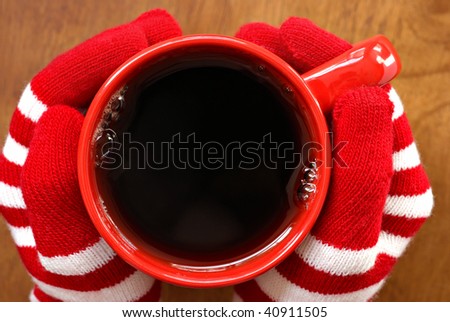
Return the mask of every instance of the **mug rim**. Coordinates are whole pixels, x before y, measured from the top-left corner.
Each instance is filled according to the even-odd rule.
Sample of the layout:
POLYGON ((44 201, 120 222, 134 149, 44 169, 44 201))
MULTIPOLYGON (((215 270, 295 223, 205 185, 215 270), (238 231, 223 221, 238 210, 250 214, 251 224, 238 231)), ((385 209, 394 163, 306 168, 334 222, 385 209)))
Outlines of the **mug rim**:
POLYGON ((160 280, 173 284, 190 287, 217 287, 233 285, 247 281, 265 272, 279 263, 295 250, 298 245, 302 242, 316 221, 324 202, 329 182, 330 170, 325 163, 330 157, 330 143, 327 135, 328 129, 325 118, 317 101, 302 78, 292 67, 279 57, 262 47, 238 38, 212 34, 196 34, 173 38, 160 42, 141 51, 129 59, 113 72, 101 87, 95 96, 86 114, 79 140, 77 162, 79 184, 83 200, 92 222, 99 233, 121 258, 134 267, 160 280), (318 134, 317 140, 324 148, 319 154, 324 161, 321 171, 316 194, 312 204, 301 218, 297 214, 293 219, 289 227, 282 236, 273 242, 273 247, 241 264, 231 265, 224 269, 212 266, 196 270, 191 267, 182 267, 168 263, 139 249, 128 240, 104 211, 95 177, 95 171, 92 139, 103 111, 110 99, 126 82, 127 77, 133 72, 159 55, 188 46, 222 46, 243 51, 260 59, 271 66, 275 67, 283 76, 287 78, 295 93, 300 93, 309 117, 307 121, 318 134))

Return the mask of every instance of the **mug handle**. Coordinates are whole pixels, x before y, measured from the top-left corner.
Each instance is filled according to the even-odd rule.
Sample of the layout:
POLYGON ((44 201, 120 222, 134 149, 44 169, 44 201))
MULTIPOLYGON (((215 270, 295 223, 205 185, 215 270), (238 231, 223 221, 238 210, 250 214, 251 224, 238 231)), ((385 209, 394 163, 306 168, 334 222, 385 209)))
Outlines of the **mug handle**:
POLYGON ((346 90, 362 86, 383 85, 387 83, 400 73, 401 67, 400 59, 396 51, 390 41, 384 35, 377 35, 356 44, 352 48, 335 58, 309 71, 301 76, 316 99, 323 113, 326 115, 330 112, 335 99, 346 90))

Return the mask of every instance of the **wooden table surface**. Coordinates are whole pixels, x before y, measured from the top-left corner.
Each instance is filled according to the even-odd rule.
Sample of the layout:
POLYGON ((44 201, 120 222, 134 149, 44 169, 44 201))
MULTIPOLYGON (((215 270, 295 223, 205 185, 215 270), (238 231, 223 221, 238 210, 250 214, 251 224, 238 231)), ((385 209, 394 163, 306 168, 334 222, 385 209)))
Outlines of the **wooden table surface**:
MULTIPOLYGON (((0 24, 0 142, 6 137, 9 122, 21 92, 31 77, 47 64, 53 57, 106 28, 129 21, 148 9, 159 7, 167 9, 179 22, 185 33, 215 33, 233 35, 241 24, 252 21, 263 21, 277 26, 289 16, 302 16, 310 19, 320 26, 350 41, 355 42, 379 33, 386 35, 392 40, 402 59, 403 71, 393 83, 402 98, 424 163, 431 180, 435 198, 434 215, 428 220, 398 263, 378 297, 379 301, 450 301, 450 221, 449 217, 450 201, 450 169, 449 165, 450 153, 450 0, 414 0, 410 1, 370 0, 297 0, 287 1, 225 0, 136 1, 132 0, 107 1, 87 0, 70 1, 42 0, 0 0, 1 19, 0 24)), ((4 221, 0 219, 0 301, 27 301, 31 285, 30 279, 22 266, 4 221)), ((173 301, 226 300, 230 299, 230 289, 200 290, 183 289, 165 285, 164 290, 164 299, 173 301)))

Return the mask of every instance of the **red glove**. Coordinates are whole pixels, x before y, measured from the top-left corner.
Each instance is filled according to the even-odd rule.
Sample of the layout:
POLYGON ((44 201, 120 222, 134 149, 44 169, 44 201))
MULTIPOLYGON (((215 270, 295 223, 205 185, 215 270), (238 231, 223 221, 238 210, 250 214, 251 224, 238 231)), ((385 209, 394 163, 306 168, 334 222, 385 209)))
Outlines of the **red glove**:
MULTIPOLYGON (((431 212, 433 201, 430 185, 420 161, 417 149, 399 97, 391 86, 380 87, 363 87, 347 92, 337 99, 333 109, 332 122, 335 149, 334 154, 335 160, 345 161, 346 165, 335 163, 332 170, 331 181, 326 202, 317 222, 310 233, 296 251, 277 267, 249 282, 236 286, 234 299, 246 301, 364 301, 372 299, 383 284, 396 261, 431 212)), ((307 20, 298 18, 290 18, 279 29, 262 23, 247 24, 240 29, 236 36, 267 48, 281 57, 302 73, 317 66, 351 48, 350 44, 319 28, 307 20)))
POLYGON ((160 299, 160 282, 136 270, 120 259, 99 235, 90 220, 84 206, 78 186, 76 160, 78 140, 84 116, 79 111, 87 108, 93 97, 107 77, 121 64, 137 52, 155 43, 168 38, 181 35, 180 27, 169 14, 161 10, 153 10, 142 15, 132 22, 106 31, 87 41, 55 59, 47 67, 34 77, 23 93, 12 119, 9 132, 0 160, 0 210, 5 218, 24 264, 36 285, 30 296, 31 301, 152 301, 160 299))

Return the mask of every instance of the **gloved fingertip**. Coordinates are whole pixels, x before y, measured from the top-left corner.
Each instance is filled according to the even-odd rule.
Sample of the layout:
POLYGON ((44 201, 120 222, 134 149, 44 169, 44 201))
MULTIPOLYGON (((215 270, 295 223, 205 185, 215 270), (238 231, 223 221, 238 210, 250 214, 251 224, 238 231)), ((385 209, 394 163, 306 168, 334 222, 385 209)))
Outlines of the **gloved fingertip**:
POLYGON ((238 38, 251 42, 265 48, 285 60, 288 56, 281 44, 280 37, 280 33, 278 28, 268 24, 256 22, 243 25, 237 32, 235 36, 238 38))
POLYGON ((371 87, 362 87, 346 92, 337 99, 332 112, 334 123, 338 123, 343 122, 339 119, 345 118, 347 120, 350 116, 358 118, 362 121, 374 118, 380 120, 380 125, 389 125, 388 128, 392 129, 391 119, 394 108, 393 104, 390 100, 387 92, 382 88, 375 86, 371 87))
POLYGON ((292 57, 292 59, 296 62, 297 68, 300 72, 305 72, 320 65, 329 60, 341 54, 352 47, 348 42, 321 28, 308 19, 296 17, 290 17, 280 26, 280 38, 285 49, 292 57))
POLYGON ((260 38, 261 35, 272 34, 278 36, 278 28, 277 28, 266 23, 258 22, 252 22, 254 23, 249 23, 242 25, 236 33, 235 37, 249 41, 254 42, 254 41, 258 44, 264 42, 260 38))
POLYGON ((141 15, 130 23, 141 28, 145 35, 148 41, 148 44, 151 45, 170 38, 177 37, 182 35, 182 31, 178 23, 173 16, 170 15, 166 10, 160 9, 153 9, 141 15))
POLYGON ((45 256, 54 256, 73 253, 82 249, 98 241, 99 236, 91 221, 85 209, 78 184, 77 165, 77 158, 78 142, 83 122, 83 115, 75 109, 64 105, 50 106, 37 123, 33 137, 31 141, 27 159, 23 167, 22 178, 22 191, 29 215, 30 224, 33 228, 34 238, 41 254, 45 256))
POLYGON ((346 147, 340 151, 339 158, 346 162, 344 167, 338 165, 334 170, 335 175, 347 173, 343 176, 355 175, 354 182, 360 181, 361 186, 367 183, 367 177, 372 176, 373 182, 377 181, 380 189, 388 188, 393 173, 392 164, 393 128, 392 119, 393 105, 384 89, 373 87, 363 87, 349 91, 337 99, 332 114, 332 126, 335 143, 346 142, 346 147), (367 176, 360 176, 363 172, 367 176), (349 173, 348 169, 353 169, 349 173))
POLYGON ((38 191, 33 191, 39 187, 38 183, 50 185, 46 188, 53 189, 62 188, 71 190, 69 196, 65 196, 59 192, 61 197, 73 198, 72 192, 77 192, 78 187, 77 174, 77 151, 78 141, 84 118, 82 114, 75 109, 65 105, 57 105, 49 108, 42 116, 36 126, 29 150, 27 161, 23 168, 23 178, 24 192, 30 196, 34 196, 39 195, 38 191), (53 179, 64 181, 62 185, 55 186, 53 182, 49 181, 52 173, 56 173, 53 179))
POLYGON ((392 157, 393 133, 392 115, 393 105, 384 89, 377 87, 363 87, 346 92, 338 98, 335 103, 332 118, 332 173, 326 202, 319 218, 311 233, 323 242, 340 248, 361 249, 374 246, 380 234, 382 215, 393 174, 392 157))
POLYGON ((56 105, 48 108, 48 109, 43 115, 37 124, 33 138, 34 137, 38 136, 40 131, 50 131, 51 128, 53 133, 58 136, 61 137, 69 136, 78 137, 84 120, 84 116, 81 112, 74 108, 66 105, 56 105))

